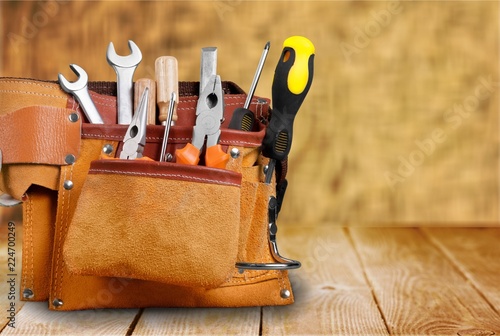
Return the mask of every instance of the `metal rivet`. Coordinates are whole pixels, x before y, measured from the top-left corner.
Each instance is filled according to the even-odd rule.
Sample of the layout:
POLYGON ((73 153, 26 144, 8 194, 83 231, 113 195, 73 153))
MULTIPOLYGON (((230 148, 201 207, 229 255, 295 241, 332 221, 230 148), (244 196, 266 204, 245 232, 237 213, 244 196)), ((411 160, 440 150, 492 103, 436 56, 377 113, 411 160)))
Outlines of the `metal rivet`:
POLYGON ((241 268, 239 268, 238 271, 239 274, 243 274, 245 270, 241 268))
POLYGON ((27 288, 23 290, 23 298, 28 299, 32 299, 34 296, 34 292, 29 288, 27 288))
POLYGON ((57 298, 53 300, 53 306, 57 308, 61 307, 63 305, 63 301, 60 299, 57 298))
POLYGON ((286 299, 290 298, 291 294, 291 292, 287 289, 282 289, 280 292, 280 294, 281 298, 286 299))
POLYGON ((72 189, 74 185, 72 181, 71 180, 68 180, 64 181, 63 185, 64 189, 69 190, 71 190, 72 189))
POLYGON ((263 172, 265 174, 267 174, 267 172, 269 168, 269 167, 267 164, 265 167, 264 165, 263 172))
POLYGON ((65 158, 65 162, 68 164, 72 164, 76 161, 76 157, 72 154, 67 154, 65 158))
POLYGON ((74 122, 73 123, 78 121, 79 119, 79 115, 76 113, 71 113, 68 118, 69 118, 70 122, 74 122))
POLYGON ((102 149, 104 153, 108 155, 112 153, 114 149, 112 145, 108 144, 104 145, 103 149, 102 149))
POLYGON ((173 159, 173 158, 172 154, 168 153, 166 155, 166 160, 167 162, 171 162, 173 159))
POLYGON ((236 148, 232 148, 230 152, 230 154, 233 159, 237 159, 240 155, 240 151, 236 148))

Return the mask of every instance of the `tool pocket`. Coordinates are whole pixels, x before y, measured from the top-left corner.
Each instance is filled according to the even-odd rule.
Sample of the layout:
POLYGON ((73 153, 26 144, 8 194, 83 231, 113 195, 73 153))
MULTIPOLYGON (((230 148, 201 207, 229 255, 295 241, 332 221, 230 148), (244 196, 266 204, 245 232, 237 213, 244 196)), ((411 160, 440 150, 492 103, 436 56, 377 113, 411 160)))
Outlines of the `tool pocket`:
POLYGON ((93 161, 79 199, 75 214, 72 220, 64 246, 64 258, 69 270, 74 274, 141 279, 182 286, 212 288, 218 286, 231 277, 237 257, 240 213, 241 174, 226 170, 143 160, 124 160, 112 159, 93 161))

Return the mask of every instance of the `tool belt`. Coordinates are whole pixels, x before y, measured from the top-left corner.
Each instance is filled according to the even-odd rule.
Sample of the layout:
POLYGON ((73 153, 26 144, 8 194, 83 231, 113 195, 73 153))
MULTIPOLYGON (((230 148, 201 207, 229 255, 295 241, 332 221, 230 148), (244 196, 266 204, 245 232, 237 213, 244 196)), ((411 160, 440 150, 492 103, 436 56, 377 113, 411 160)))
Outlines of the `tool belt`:
MULTIPOLYGON (((280 257, 275 243, 276 224, 270 214, 276 214, 276 182, 285 180, 286 164, 277 165, 284 170, 268 184, 264 183, 263 167, 268 163, 260 151, 269 111, 269 99, 254 98, 251 106, 259 125, 251 132, 228 129, 227 124, 235 108, 244 104, 246 94, 232 82, 223 82, 226 121, 222 124, 220 142, 224 151, 231 154, 226 169, 144 160, 121 160, 116 158, 122 147, 122 139, 129 125, 116 125, 116 82, 89 82, 90 95, 106 124, 85 123, 80 107, 73 97, 62 91, 57 83, 17 78, 1 78, 0 83, 0 191, 23 203, 22 299, 28 301, 49 301, 49 309, 70 310, 105 308, 169 307, 230 307, 292 304, 293 296, 287 270, 301 265, 297 262, 280 257)), ((199 83, 182 81, 179 85, 178 121, 170 130, 168 149, 170 153, 190 142, 194 123, 199 83)), ((164 126, 148 125, 144 155, 155 159, 160 151, 164 126)))

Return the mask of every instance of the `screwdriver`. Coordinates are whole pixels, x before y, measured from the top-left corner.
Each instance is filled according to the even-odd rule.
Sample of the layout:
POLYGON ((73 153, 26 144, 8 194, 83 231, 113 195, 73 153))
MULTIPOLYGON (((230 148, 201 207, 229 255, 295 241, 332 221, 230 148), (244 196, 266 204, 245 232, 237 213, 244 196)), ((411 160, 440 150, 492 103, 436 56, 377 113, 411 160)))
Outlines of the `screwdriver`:
POLYGON ((264 66, 265 61, 270 48, 270 42, 267 42, 264 48, 256 71, 249 91, 245 102, 243 108, 238 108, 234 111, 228 128, 246 131, 251 131, 253 128, 255 118, 253 113, 249 109, 254 93, 264 66))
MULTIPOLYGON (((172 56, 161 56, 156 59, 155 64, 155 75, 157 87, 157 103, 159 107, 159 120, 163 126, 165 124, 169 114, 168 112, 171 98, 173 92, 178 98, 178 63, 176 58, 172 56)), ((174 105, 172 120, 171 124, 174 125, 178 118, 177 113, 177 104, 174 105)))
POLYGON ((288 38, 284 41, 282 53, 275 70, 272 87, 272 95, 273 107, 270 121, 267 127, 265 136, 262 145, 262 154, 270 159, 267 169, 265 180, 266 184, 270 184, 273 173, 275 169, 276 160, 282 161, 287 157, 291 147, 293 132, 293 122, 297 113, 309 90, 313 79, 314 58, 315 48, 311 41, 304 37, 300 36, 293 36, 288 38))
POLYGON ((147 125, 156 125, 156 105, 155 101, 156 97, 156 84, 154 80, 147 78, 141 78, 136 81, 134 85, 134 111, 138 109, 142 94, 147 87, 149 94, 148 100, 147 113, 147 125))
POLYGON ((165 123, 164 135, 163 139, 162 146, 160 157, 160 162, 165 162, 170 161, 172 160, 172 156, 170 153, 166 153, 167 145, 168 141, 168 137, 172 121, 174 108, 176 104, 176 93, 172 91, 169 103, 167 120, 166 118, 165 123))

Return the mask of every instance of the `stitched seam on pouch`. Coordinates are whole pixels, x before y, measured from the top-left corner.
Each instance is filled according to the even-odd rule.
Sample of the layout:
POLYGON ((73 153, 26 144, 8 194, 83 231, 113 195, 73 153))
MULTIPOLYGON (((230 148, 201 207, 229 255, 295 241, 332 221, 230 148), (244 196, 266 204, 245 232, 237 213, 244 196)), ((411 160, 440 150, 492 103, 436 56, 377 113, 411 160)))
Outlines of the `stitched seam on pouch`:
MULTIPOLYGON (((251 277, 246 277, 243 279, 234 280, 234 278, 233 278, 228 282, 231 283, 238 283, 249 282, 253 280, 267 276, 271 276, 275 274, 276 274, 277 271, 271 270, 273 271, 265 270, 265 273, 257 276, 251 277)), ((264 272, 264 270, 262 271, 257 271, 260 272, 264 272)))
POLYGON ((9 93, 16 93, 25 94, 42 96, 47 97, 61 99, 67 99, 67 97, 63 97, 54 95, 39 93, 35 92, 31 92, 15 90, 0 90, 0 92, 9 93))
POLYGON ((33 237, 33 202, 31 196, 29 199, 29 205, 30 211, 29 209, 30 214, 30 218, 29 222, 30 222, 29 228, 30 236, 30 253, 31 263, 30 267, 31 273, 31 279, 30 277, 31 283, 31 289, 34 290, 33 285, 34 287, 34 258, 33 237))
MULTIPOLYGON (((109 139, 117 139, 122 140, 124 136, 112 135, 105 135, 94 133, 82 133, 83 138, 84 137, 91 137, 109 139)), ((233 145, 246 145, 254 147, 254 146, 258 146, 255 142, 241 141, 232 141, 222 140, 218 143, 222 144, 233 145)), ((169 137, 168 140, 171 141, 190 141, 193 139, 191 138, 173 138, 169 137)), ((156 137, 146 137, 146 140, 161 140, 164 138, 156 137)))
POLYGON ((278 283, 280 287, 280 291, 281 290, 285 289, 285 286, 283 277, 283 273, 282 272, 284 271, 278 271, 278 283))
MULTIPOLYGON (((63 234, 62 229, 59 228, 59 236, 56 242, 58 246, 56 254, 56 260, 54 282, 54 290, 53 294, 54 298, 57 298, 57 293, 59 285, 58 279, 58 275, 60 266, 60 256, 62 236, 63 234)), ((61 213, 56 222, 56 230, 62 223, 62 219, 64 215, 64 209, 65 197, 66 193, 63 189, 62 193, 61 204, 59 205, 61 209, 61 213)), ((66 175, 67 173, 64 167, 61 169, 65 172, 61 176, 61 184, 66 180, 66 175)))
MULTIPOLYGON (((198 99, 190 99, 188 100, 184 100, 181 102, 186 103, 197 103, 198 101, 198 99)), ((237 97, 231 96, 233 97, 226 97, 225 95, 224 100, 231 99, 241 99, 241 97, 237 97)))
MULTIPOLYGON (((67 204, 67 209, 65 213, 64 214, 64 232, 63 236, 65 237, 66 236, 69 223, 69 219, 68 216, 69 216, 71 201, 70 203, 71 197, 71 189, 66 192, 68 193, 67 204)), ((60 294, 59 298, 63 297, 62 296, 62 292, 64 273, 64 261, 61 257, 61 263, 62 265, 60 279, 61 286, 60 290, 60 294)), ((74 164, 71 165, 70 174, 70 179, 72 182, 73 178, 73 172, 74 164)), ((59 245, 63 245, 63 244, 62 240, 59 245)))
MULTIPOLYGON (((28 212, 29 214, 28 206, 29 208, 29 202, 27 202, 26 205, 23 205, 23 235, 26 233, 27 236, 27 231, 29 227, 29 217, 28 212)), ((26 281, 27 275, 26 277, 27 271, 23 266, 21 272, 22 272, 21 283, 22 288, 26 288, 26 281)), ((22 256, 23 260, 23 264, 25 264, 25 259, 27 259, 26 255, 23 252, 22 256)), ((28 198, 27 194, 26 195, 28 198)))
MULTIPOLYGON (((33 85, 51 89, 53 89, 56 87, 48 85, 33 81, 19 80, 7 80, 5 81, 0 81, 0 83, 19 83, 33 85)), ((55 83, 54 84, 55 86, 55 83)))
POLYGON ((121 172, 112 170, 100 169, 92 169, 91 172, 110 173, 122 175, 140 176, 153 177, 175 177, 184 178, 189 180, 193 180, 199 182, 203 182, 212 183, 216 182, 217 184, 231 186, 240 187, 240 185, 233 183, 224 181, 216 180, 205 179, 191 176, 178 174, 156 173, 152 173, 130 172, 121 172))
POLYGON ((105 107, 109 107, 113 108, 117 106, 114 104, 108 104, 100 102, 95 102, 95 105, 103 106, 105 107))
MULTIPOLYGON (((82 133, 82 137, 91 137, 107 139, 114 139, 123 140, 123 135, 119 136, 120 135, 105 135, 94 133, 82 133)), ((189 141, 192 139, 190 138, 170 138, 169 136, 168 140, 170 141, 174 140, 189 141)), ((163 140, 163 138, 157 137, 146 137, 147 140, 163 140)))
POLYGON ((235 140, 237 141, 232 141, 222 140, 218 143, 232 145, 245 145, 256 146, 260 146, 255 144, 257 143, 255 142, 241 141, 235 140))
MULTIPOLYGON (((179 108, 178 106, 177 110, 196 110, 196 107, 194 106, 192 107, 181 107, 179 108)), ((237 103, 228 103, 223 105, 226 107, 229 106, 241 106, 241 104, 237 103)), ((187 101, 183 101, 183 103, 185 102, 187 101)))

